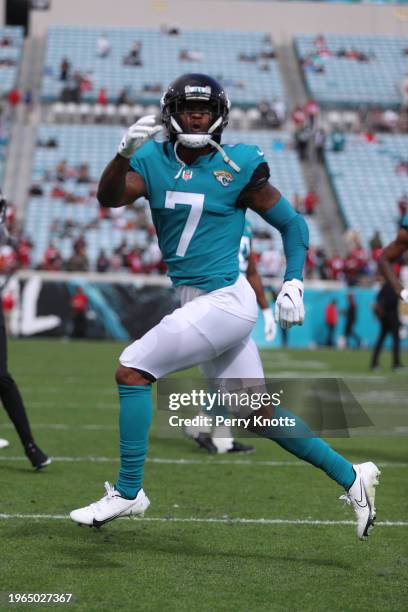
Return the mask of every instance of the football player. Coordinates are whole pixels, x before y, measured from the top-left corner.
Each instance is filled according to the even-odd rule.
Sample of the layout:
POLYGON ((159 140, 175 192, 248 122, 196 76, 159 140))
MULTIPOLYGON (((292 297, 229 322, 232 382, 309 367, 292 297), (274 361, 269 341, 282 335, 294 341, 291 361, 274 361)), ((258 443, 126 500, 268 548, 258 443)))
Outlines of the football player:
POLYGON ((408 288, 404 288, 393 268, 392 263, 400 259, 408 249, 408 213, 406 213, 403 219, 399 230, 395 240, 385 247, 380 256, 378 262, 380 271, 381 271, 385 278, 393 288, 398 297, 405 303, 408 303, 408 288))
MULTIPOLYGON (((283 285, 276 301, 275 318, 283 328, 302 324, 304 319, 302 274, 308 242, 308 229, 302 217, 269 181, 269 169, 262 152, 257 146, 220 144, 222 133, 228 122, 230 103, 223 87, 210 76, 199 74, 186 74, 175 80, 162 97, 161 117, 169 137, 163 142, 154 141, 154 136, 160 129, 152 116, 143 117, 128 129, 120 144, 116 155, 103 171, 98 188, 98 199, 103 207, 116 207, 131 203, 144 195, 149 201, 161 251, 173 284, 180 287, 182 305, 121 353, 116 375, 119 391, 120 467, 115 486, 105 483, 106 494, 99 501, 71 512, 71 518, 78 523, 97 527, 120 516, 142 515, 150 503, 142 487, 143 470, 148 444, 148 434, 152 416, 152 383, 167 374, 199 364, 209 379, 264 379, 264 373, 258 350, 251 336, 258 310, 254 292, 245 277, 239 274, 238 253, 247 208, 251 208, 281 232, 287 264, 283 285)), ((276 430, 262 433, 296 456, 320 468, 346 490, 346 498, 356 512, 358 538, 365 538, 375 519, 374 497, 380 470, 371 462, 353 465, 310 431, 300 419, 296 417, 296 427, 288 438, 276 438, 276 430)), ((289 414, 278 405, 273 413, 276 418, 285 417, 289 414)))
MULTIPOLYGON (((1 292, 4 286, 0 286, 0 399, 10 419, 13 423, 23 445, 25 453, 35 470, 38 470, 45 467, 51 463, 51 459, 38 447, 33 438, 25 408, 22 398, 16 383, 8 371, 7 358, 7 339, 1 297, 1 292)), ((6 209, 7 205, 6 200, 0 192, 0 245, 6 243, 8 239, 8 232, 6 226, 6 209)), ((0 439, 0 448, 4 448, 9 445, 8 441, 4 439, 0 439)))

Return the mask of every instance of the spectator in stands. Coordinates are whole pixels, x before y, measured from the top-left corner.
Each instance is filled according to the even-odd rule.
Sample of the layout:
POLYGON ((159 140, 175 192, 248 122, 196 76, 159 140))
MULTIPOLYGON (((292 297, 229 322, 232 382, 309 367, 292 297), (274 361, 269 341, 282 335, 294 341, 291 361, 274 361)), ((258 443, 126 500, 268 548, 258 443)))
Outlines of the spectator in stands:
POLYGON ((332 257, 328 262, 330 277, 331 280, 339 280, 343 277, 344 267, 344 260, 339 254, 335 252, 332 257))
POLYGON ((403 175, 408 174, 408 161, 403 159, 400 159, 400 160, 396 166, 395 167, 395 171, 397 174, 401 174, 403 175))
POLYGON ((22 95, 20 91, 17 87, 15 87, 9 92, 8 97, 8 101, 10 105, 11 108, 15 108, 21 101, 22 97, 22 95))
POLYGON ((105 252, 102 248, 99 252, 96 263, 96 268, 97 272, 102 273, 106 273, 110 266, 110 261, 105 252))
POLYGON ((132 45, 127 55, 123 59, 123 64, 133 66, 142 66, 141 54, 142 46, 142 42, 135 40, 132 45))
POLYGON ((338 320, 338 314, 337 303, 334 298, 325 308, 325 321, 327 329, 327 334, 326 345, 329 347, 334 347, 334 337, 337 324, 338 320))
POLYGON ((107 58, 110 53, 112 47, 110 42, 106 34, 102 32, 99 36, 96 43, 96 49, 98 57, 103 58, 107 58))
POLYGON ((339 127, 335 127, 330 135, 330 142, 331 150, 336 153, 341 152, 344 150, 346 143, 346 135, 339 127))
POLYGON ((292 120, 296 131, 300 127, 304 126, 306 119, 306 115, 304 109, 299 105, 297 106, 296 106, 292 113, 292 120))
POLYGON ((307 193, 304 199, 304 211, 306 215, 313 215, 316 207, 319 202, 319 199, 316 193, 313 189, 312 189, 307 192, 307 193))
POLYGON ((133 248, 128 254, 126 258, 126 263, 128 270, 132 273, 142 273, 142 261, 139 249, 133 248))
POLYGON ((92 179, 91 178, 89 171, 89 165, 86 163, 81 163, 78 168, 77 183, 90 183, 92 179))
POLYGON ((180 33, 180 28, 173 26, 168 26, 165 24, 161 24, 160 27, 160 32, 163 34, 171 36, 179 35, 180 33))
POLYGON ((73 295, 70 300, 70 305, 72 316, 72 325, 71 338, 85 338, 87 335, 87 315, 89 300, 82 287, 77 287, 73 295))
POLYGON ((284 101, 280 99, 276 98, 275 97, 272 101, 271 106, 276 116, 278 123, 278 125, 280 125, 285 121, 286 115, 286 106, 284 101))
POLYGON ((55 168, 55 177, 58 182, 65 182, 68 173, 67 164, 66 160, 60 160, 62 161, 58 162, 55 168))
POLYGON ((316 101, 310 98, 304 107, 304 112, 307 120, 311 129, 315 129, 314 128, 319 115, 320 110, 318 105, 316 101))
POLYGON ((51 241, 47 247, 43 255, 42 262, 39 267, 44 270, 53 271, 57 271, 61 270, 63 266, 63 262, 61 254, 59 250, 55 246, 51 241))
POLYGON ((319 163, 324 163, 324 153, 326 138, 326 134, 324 128, 319 127, 314 131, 313 138, 313 142, 315 150, 316 158, 319 163))
POLYGON ((62 81, 67 81, 70 75, 71 68, 71 64, 68 59, 65 57, 61 60, 60 69, 59 80, 62 81))
POLYGON ((129 87, 123 87, 121 91, 119 92, 118 97, 116 103, 118 106, 124 104, 130 104, 133 102, 132 97, 130 94, 129 87))
POLYGON ((81 244, 77 243, 74 247, 74 251, 73 253, 66 263, 66 271, 78 271, 85 272, 89 270, 89 262, 88 258, 86 254, 85 247, 81 244))
POLYGON ((272 106, 268 101, 264 100, 259 103, 257 107, 260 113, 260 127, 267 128, 274 128, 279 127, 280 123, 272 106))
POLYGON ((13 42, 11 38, 7 36, 3 36, 0 40, 0 47, 11 47, 13 44, 13 42))
POLYGON ((186 61, 199 62, 203 60, 203 53, 200 51, 185 49, 180 49, 178 59, 181 61, 186 61))
POLYGON ((23 96, 23 100, 25 111, 25 120, 28 121, 33 107, 33 93, 31 89, 27 89, 24 94, 23 96))
POLYGON ((308 155, 309 143, 312 136, 312 132, 309 126, 305 124, 297 129, 295 133, 295 142, 296 150, 298 151, 300 159, 303 161, 307 159, 308 155))
POLYGON ((108 100, 106 90, 105 88, 100 88, 98 94, 97 99, 97 103, 103 106, 106 106, 108 102, 108 100))

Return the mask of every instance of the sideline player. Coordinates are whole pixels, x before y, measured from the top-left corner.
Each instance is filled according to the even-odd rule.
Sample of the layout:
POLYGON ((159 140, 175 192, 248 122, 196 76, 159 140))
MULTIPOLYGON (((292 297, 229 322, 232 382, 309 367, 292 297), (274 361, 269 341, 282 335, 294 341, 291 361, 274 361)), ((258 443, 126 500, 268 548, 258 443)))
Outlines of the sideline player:
MULTIPOLYGON (((7 359, 7 341, 4 317, 1 299, 1 294, 4 284, 0 289, 0 399, 19 436, 25 452, 34 469, 38 470, 50 464, 51 460, 36 444, 33 438, 23 401, 17 385, 8 370, 7 359)), ((5 226, 6 212, 6 199, 0 194, 0 244, 4 244, 8 239, 8 233, 5 226)), ((0 439, 0 448, 4 448, 9 445, 8 441, 4 439, 0 439)))
MULTIPOLYGON (((257 270, 255 259, 255 255, 252 249, 252 241, 253 233, 250 221, 246 218, 242 237, 240 242, 239 257, 239 269, 241 274, 245 275, 255 293, 258 305, 261 309, 263 318, 265 339, 269 342, 273 341, 276 335, 276 324, 264 291, 261 278, 257 270)), ((251 453, 256 450, 253 446, 247 445, 235 440, 232 436, 230 427, 224 425, 220 428, 216 428, 209 426, 202 425, 200 426, 189 426, 184 428, 185 434, 196 442, 200 448, 206 449, 209 453, 251 453)))
MULTIPOLYGON (((259 147, 242 144, 221 146, 221 135, 227 124, 230 104, 224 89, 211 76, 189 73, 178 78, 169 86, 162 99, 162 121, 168 132, 168 140, 160 143, 152 139, 161 127, 154 125, 154 116, 144 117, 129 128, 121 141, 117 154, 104 170, 98 187, 98 199, 104 207, 115 207, 131 203, 144 195, 149 201, 160 247, 173 284, 181 288, 181 306, 121 353, 116 376, 119 389, 120 468, 115 487, 105 482, 106 494, 99 501, 71 512, 71 519, 79 523, 97 527, 120 516, 142 515, 150 503, 142 487, 143 470, 148 444, 148 434, 152 416, 152 383, 169 373, 200 364, 208 378, 243 379, 264 379, 264 373, 258 350, 250 335, 257 317, 257 306, 254 292, 238 268, 238 251, 244 225, 245 213, 248 206, 281 232, 287 264, 283 285, 276 301, 275 317, 283 328, 302 324, 304 317, 302 272, 308 243, 308 231, 304 220, 269 181, 269 168, 259 147)), ((322 440, 312 436, 307 426, 297 417, 294 437, 276 438, 276 430, 262 433, 296 456, 320 468, 346 490, 345 497, 356 513, 358 538, 365 538, 375 519, 375 487, 378 482, 379 470, 371 461, 354 466, 322 440)), ((287 416, 288 412, 278 406, 273 417, 287 416)))
POLYGON ((392 287, 397 295, 404 303, 408 303, 408 288, 404 288, 402 284, 394 271, 392 264, 401 258, 408 250, 408 213, 406 213, 403 219, 399 230, 395 240, 384 248, 379 258, 378 265, 381 272, 392 287))

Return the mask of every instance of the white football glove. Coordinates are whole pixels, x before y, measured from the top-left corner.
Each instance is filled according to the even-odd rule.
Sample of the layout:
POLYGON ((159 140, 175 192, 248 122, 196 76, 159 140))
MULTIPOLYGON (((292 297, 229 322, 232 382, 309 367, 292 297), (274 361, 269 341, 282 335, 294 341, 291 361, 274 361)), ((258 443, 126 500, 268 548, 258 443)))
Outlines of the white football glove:
POLYGON ((265 308, 267 309, 262 309, 262 313, 264 322, 264 333, 265 337, 268 342, 272 342, 276 335, 277 327, 273 317, 273 314, 270 308, 265 308))
POLYGON ((127 132, 124 135, 118 149, 119 155, 128 159, 132 157, 137 149, 141 147, 144 143, 153 137, 158 131, 162 130, 162 126, 158 125, 155 125, 155 115, 147 115, 138 120, 138 121, 128 128, 127 132))
POLYGON ((296 279, 284 282, 284 283, 276 301, 275 308, 275 321, 281 324, 282 329, 287 329, 295 325, 302 325, 304 320, 305 312, 303 301, 303 282, 296 279))
POLYGON ((403 302, 407 304, 408 304, 408 289, 403 289, 400 294, 400 297, 403 302))

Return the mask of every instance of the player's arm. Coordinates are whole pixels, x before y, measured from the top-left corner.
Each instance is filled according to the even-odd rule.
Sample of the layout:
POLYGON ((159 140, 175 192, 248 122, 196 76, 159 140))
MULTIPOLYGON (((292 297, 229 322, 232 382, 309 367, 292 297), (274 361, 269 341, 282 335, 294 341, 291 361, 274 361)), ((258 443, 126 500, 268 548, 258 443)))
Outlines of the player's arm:
POLYGON ((303 291, 303 269, 309 242, 309 235, 308 228, 303 218, 281 194, 281 193, 266 180, 259 188, 249 190, 246 194, 245 201, 246 205, 259 214, 266 221, 281 233, 286 261, 286 270, 282 289, 277 299, 275 309, 275 317, 284 329, 296 324, 302 325, 304 318, 303 291))
POLYGON ((129 160, 118 154, 108 163, 101 176, 98 187, 97 196, 99 202, 102 207, 119 207, 127 204, 131 204, 137 199, 146 195, 146 187, 142 176, 136 172, 130 170, 129 160))
POLYGON ((143 117, 130 127, 124 135, 118 148, 118 152, 114 159, 109 162, 102 174, 98 187, 97 196, 98 200, 103 207, 119 207, 126 204, 131 204, 138 198, 146 195, 146 186, 143 177, 139 174, 130 170, 129 161, 138 149, 156 134, 162 127, 155 125, 154 114, 143 117))
POLYGON ((404 288, 394 271, 392 264, 394 262, 401 258, 404 252, 408 250, 408 230, 401 227, 395 240, 385 247, 380 256, 378 262, 379 269, 386 279, 391 285, 396 293, 403 301, 408 302, 408 289, 404 289, 404 288))
POLYGON ((258 305, 261 307, 264 323, 264 331, 266 340, 271 342, 275 338, 276 332, 276 325, 274 320, 272 311, 266 298, 261 279, 256 266, 254 253, 251 251, 248 257, 248 266, 246 274, 247 278, 255 293, 258 305))

